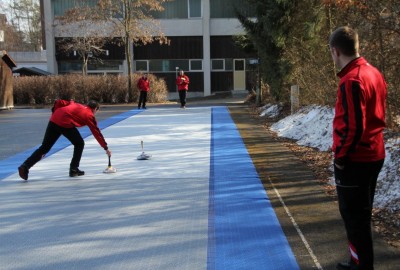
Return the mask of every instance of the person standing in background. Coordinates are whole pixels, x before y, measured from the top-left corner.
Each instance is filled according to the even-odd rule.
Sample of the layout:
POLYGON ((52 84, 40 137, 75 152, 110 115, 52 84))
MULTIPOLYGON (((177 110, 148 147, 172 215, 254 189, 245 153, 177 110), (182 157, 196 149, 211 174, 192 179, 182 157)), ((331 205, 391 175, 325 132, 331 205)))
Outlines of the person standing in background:
POLYGON ((185 109, 186 107, 186 99, 188 88, 189 82, 190 84, 189 77, 185 75, 183 70, 180 70, 179 74, 176 80, 176 84, 178 87, 178 91, 180 100, 181 108, 185 109))
POLYGON ((337 269, 346 270, 374 270, 374 257, 371 224, 372 209, 377 180, 385 159, 385 149, 383 133, 385 126, 385 117, 387 90, 383 75, 363 58, 359 54, 359 42, 357 32, 349 27, 340 27, 330 35, 329 44, 331 55, 334 62, 340 70, 338 74, 340 81, 338 86, 333 125, 333 143, 332 150, 334 154, 334 172, 339 205, 339 210, 343 220, 348 240, 350 255, 350 261, 337 264, 337 269))
POLYGON ((146 75, 143 74, 139 80, 138 81, 137 86, 139 90, 140 94, 139 96, 138 109, 143 108, 141 109, 146 109, 147 96, 149 91, 150 91, 150 84, 148 79, 146 75))

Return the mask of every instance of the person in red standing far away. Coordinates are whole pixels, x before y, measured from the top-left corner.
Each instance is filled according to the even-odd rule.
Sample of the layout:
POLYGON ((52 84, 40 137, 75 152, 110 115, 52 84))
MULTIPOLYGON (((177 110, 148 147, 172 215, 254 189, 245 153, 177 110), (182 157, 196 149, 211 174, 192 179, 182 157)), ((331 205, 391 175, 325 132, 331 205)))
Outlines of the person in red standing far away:
POLYGON ((178 91, 180 100, 181 108, 185 109, 186 107, 186 97, 188 89, 188 86, 190 82, 189 79, 189 77, 185 75, 183 70, 180 70, 179 74, 176 80, 176 84, 178 87, 178 91))
POLYGON ((148 79, 146 75, 143 74, 140 78, 137 83, 137 86, 139 90, 140 94, 139 96, 138 109, 146 109, 147 96, 149 91, 150 91, 150 84, 148 79))

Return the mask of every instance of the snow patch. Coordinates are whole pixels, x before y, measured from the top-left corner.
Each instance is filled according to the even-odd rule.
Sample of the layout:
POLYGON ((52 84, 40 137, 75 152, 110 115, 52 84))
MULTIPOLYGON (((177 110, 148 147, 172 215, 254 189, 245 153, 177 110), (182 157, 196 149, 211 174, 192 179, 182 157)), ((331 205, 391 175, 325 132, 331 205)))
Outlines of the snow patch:
MULTIPOLYGON (((296 113, 289 116, 275 123, 271 126, 271 130, 275 132, 279 136, 296 140, 297 144, 310 147, 316 148, 320 151, 329 151, 332 144, 332 123, 334 115, 334 109, 326 106, 308 106, 301 109, 296 113)), ((400 137, 396 137, 385 141, 386 153, 386 157, 384 165, 380 174, 378 180, 374 204, 375 207, 388 209, 390 211, 400 211, 400 137)), ((263 107, 263 111, 259 116, 269 116, 271 112, 277 112, 277 105, 269 104, 263 107)), ((334 180, 329 182, 334 185, 334 180)))

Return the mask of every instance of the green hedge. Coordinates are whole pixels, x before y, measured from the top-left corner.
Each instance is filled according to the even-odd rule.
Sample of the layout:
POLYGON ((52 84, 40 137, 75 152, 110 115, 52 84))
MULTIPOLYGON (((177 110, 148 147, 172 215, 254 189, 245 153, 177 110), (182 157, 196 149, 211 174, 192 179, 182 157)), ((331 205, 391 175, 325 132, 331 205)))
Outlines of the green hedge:
MULTIPOLYGON (((28 104, 35 105, 48 105, 53 103, 57 99, 72 99, 78 102, 85 103, 91 99, 110 104, 127 103, 128 83, 128 76, 112 75, 90 76, 86 76, 75 74, 67 74, 69 75, 47 76, 16 77, 13 84, 14 102, 17 105, 24 105, 28 104)), ((168 98, 168 91, 165 81, 149 73, 148 78, 150 82, 151 90, 148 96, 148 102, 153 103, 157 103, 166 102, 168 98)), ((133 99, 137 101, 139 92, 136 86, 139 78, 139 74, 134 74, 132 84, 135 90, 133 99)))

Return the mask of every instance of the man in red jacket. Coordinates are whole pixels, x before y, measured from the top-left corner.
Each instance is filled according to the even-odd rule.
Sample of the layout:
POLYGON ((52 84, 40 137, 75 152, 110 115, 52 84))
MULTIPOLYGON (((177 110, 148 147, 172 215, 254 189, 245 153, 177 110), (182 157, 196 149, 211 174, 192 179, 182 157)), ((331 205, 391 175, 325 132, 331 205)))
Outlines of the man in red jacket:
POLYGON ((181 106, 181 108, 185 109, 186 107, 186 97, 188 89, 189 81, 189 77, 185 75, 183 70, 180 70, 178 77, 176 79, 176 85, 178 86, 178 90, 181 106))
POLYGON ((138 81, 137 86, 140 92, 138 105, 138 109, 143 108, 141 109, 146 109, 146 107, 147 95, 150 90, 150 84, 148 78, 144 75, 142 75, 140 79, 138 81))
POLYGON ((61 135, 65 136, 74 146, 73 156, 70 165, 69 176, 72 177, 84 175, 84 171, 78 169, 84 147, 84 141, 77 128, 87 125, 100 145, 106 152, 107 156, 111 156, 111 152, 108 148, 107 144, 100 130, 97 125, 95 115, 99 108, 99 104, 95 101, 89 101, 87 106, 70 101, 64 100, 57 100, 52 109, 52 113, 41 146, 28 158, 24 162, 18 169, 20 177, 25 180, 28 180, 29 169, 33 166, 45 156, 56 142, 61 135))
POLYGON ((334 169, 335 179, 340 211, 345 227, 349 244, 350 258, 349 262, 337 264, 337 269, 366 270, 373 270, 373 246, 371 232, 371 215, 374 196, 378 175, 383 165, 385 156, 385 148, 383 134, 385 126, 385 114, 387 90, 383 75, 363 58, 358 54, 359 44, 357 32, 349 27, 340 27, 331 34, 329 44, 333 61, 341 69, 338 75, 340 79, 337 94, 337 98, 333 123, 333 135, 334 169))

